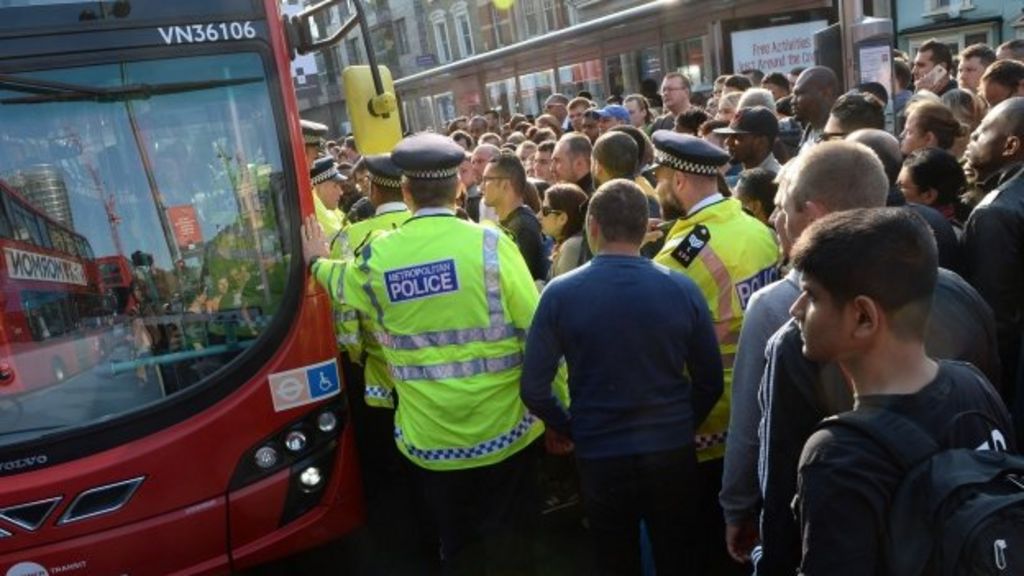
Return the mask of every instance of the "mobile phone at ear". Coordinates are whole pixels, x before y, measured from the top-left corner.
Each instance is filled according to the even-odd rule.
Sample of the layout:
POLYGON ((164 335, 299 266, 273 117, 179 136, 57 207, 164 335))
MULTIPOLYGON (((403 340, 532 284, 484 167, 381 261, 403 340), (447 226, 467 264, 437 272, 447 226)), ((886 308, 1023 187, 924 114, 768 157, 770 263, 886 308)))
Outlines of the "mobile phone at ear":
POLYGON ((938 88, 937 84, 944 78, 947 73, 947 71, 943 65, 935 65, 922 79, 926 86, 930 86, 933 88, 938 88))

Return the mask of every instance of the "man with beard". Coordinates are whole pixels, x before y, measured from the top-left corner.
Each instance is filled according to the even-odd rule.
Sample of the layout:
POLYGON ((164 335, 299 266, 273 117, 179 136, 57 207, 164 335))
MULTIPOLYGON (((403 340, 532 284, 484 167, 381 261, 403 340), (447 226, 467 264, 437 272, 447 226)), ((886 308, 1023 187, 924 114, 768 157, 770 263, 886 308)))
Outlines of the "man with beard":
POLYGON ((563 182, 576 184, 590 196, 594 191, 594 184, 591 174, 591 164, 592 144, 588 138, 578 133, 565 134, 557 143, 552 156, 552 176, 554 182, 563 182))
POLYGON ((741 574, 741 567, 729 559, 721 535, 725 531, 722 511, 718 502, 730 407, 732 372, 745 310, 751 294, 777 279, 778 248, 770 229, 743 211, 740 201, 724 197, 718 191, 718 170, 729 160, 726 152, 699 138, 664 130, 655 133, 657 192, 662 205, 669 211, 683 214, 672 227, 655 261, 684 274, 696 282, 709 306, 723 362, 725 387, 722 397, 698 429, 696 441, 699 461, 700 502, 697 514, 704 529, 697 550, 701 551, 697 574, 741 574))
POLYGON ((737 113, 728 127, 714 130, 716 134, 725 136, 725 143, 732 161, 741 163, 744 169, 761 168, 777 174, 781 169, 781 165, 772 153, 779 126, 778 121, 774 113, 764 106, 756 106, 749 108, 741 108, 737 113))

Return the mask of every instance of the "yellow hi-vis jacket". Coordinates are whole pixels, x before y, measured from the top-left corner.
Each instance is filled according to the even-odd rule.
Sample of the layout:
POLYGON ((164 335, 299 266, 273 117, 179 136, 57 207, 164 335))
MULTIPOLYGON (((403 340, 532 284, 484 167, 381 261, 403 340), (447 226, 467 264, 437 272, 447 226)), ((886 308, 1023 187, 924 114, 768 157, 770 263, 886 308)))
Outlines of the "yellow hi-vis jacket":
MULTIPOLYGON (((384 357, 391 370, 399 400, 395 415, 394 437, 399 450, 416 465, 433 470, 465 469, 495 464, 522 450, 544 432, 542 422, 528 412, 518 396, 525 335, 539 299, 530 273, 515 244, 497 230, 456 219, 450 211, 425 210, 394 231, 371 240, 351 263, 318 260, 312 272, 334 297, 375 320, 384 357)), ((568 400, 563 378, 557 387, 563 399, 568 400)))
POLYGON ((315 213, 318 221, 324 232, 325 238, 333 238, 344 228, 345 216, 341 210, 327 208, 320 199, 315 190, 312 193, 315 213))
MULTIPOLYGON (((361 314, 349 305, 334 300, 335 330, 338 346, 349 353, 349 358, 354 362, 364 364, 364 401, 372 407, 394 408, 394 382, 376 335, 380 328, 375 325, 372 316, 361 314)), ((352 224, 338 234, 331 242, 331 258, 338 260, 352 260, 357 252, 371 239, 396 229, 411 217, 411 212, 401 203, 381 205, 377 215, 372 218, 352 224)))
POLYGON ((779 251, 771 230, 758 220, 743 212, 740 202, 729 198, 723 198, 677 221, 668 234, 665 244, 654 260, 683 273, 695 281, 708 303, 722 356, 724 371, 724 389, 721 397, 706 420, 697 430, 696 444, 699 460, 704 461, 723 457, 729 418, 732 376, 736 350, 745 308, 752 293, 778 279, 779 251))

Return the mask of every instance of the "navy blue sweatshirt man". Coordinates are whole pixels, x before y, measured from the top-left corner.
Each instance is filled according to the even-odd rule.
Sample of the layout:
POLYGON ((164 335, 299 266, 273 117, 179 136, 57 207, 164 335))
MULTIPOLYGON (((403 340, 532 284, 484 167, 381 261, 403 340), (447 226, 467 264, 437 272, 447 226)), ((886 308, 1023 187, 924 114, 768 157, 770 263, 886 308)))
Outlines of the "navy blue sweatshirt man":
POLYGON ((639 563, 639 519, 645 519, 650 530, 658 573, 684 574, 692 555, 685 543, 693 541, 690 522, 696 471, 694 432, 723 392, 721 357, 707 306, 697 286, 686 277, 639 256, 639 247, 647 227, 647 201, 642 191, 629 180, 612 180, 601 187, 591 199, 587 219, 588 238, 598 253, 589 264, 553 280, 544 290, 528 334, 521 384, 522 399, 532 413, 541 418, 553 433, 571 438, 575 446, 583 495, 598 556, 595 566, 614 574, 631 573, 639 563), (571 407, 566 408, 554 396, 551 385, 562 358, 567 362, 571 407))

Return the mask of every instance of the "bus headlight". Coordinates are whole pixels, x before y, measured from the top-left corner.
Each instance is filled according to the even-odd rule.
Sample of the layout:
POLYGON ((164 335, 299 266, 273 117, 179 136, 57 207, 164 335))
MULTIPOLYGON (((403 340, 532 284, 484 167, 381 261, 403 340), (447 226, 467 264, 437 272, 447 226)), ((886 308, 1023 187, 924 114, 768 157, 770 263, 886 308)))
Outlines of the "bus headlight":
POLYGON ((304 488, 313 489, 319 486, 323 479, 320 470, 316 467, 309 467, 302 472, 299 479, 304 488))
POLYGON ((307 436, 301 431, 297 430, 293 430, 286 435, 285 440, 285 445, 287 449, 293 452, 301 452, 307 445, 307 436))
POLYGON ((256 451, 254 459, 257 466, 262 469, 268 469, 274 467, 279 460, 279 455, 276 449, 271 446, 264 446, 256 451))
POLYGON ((337 418, 333 412, 329 411, 325 411, 318 416, 317 421, 317 425, 319 430, 325 433, 329 433, 335 430, 337 426, 337 418))

